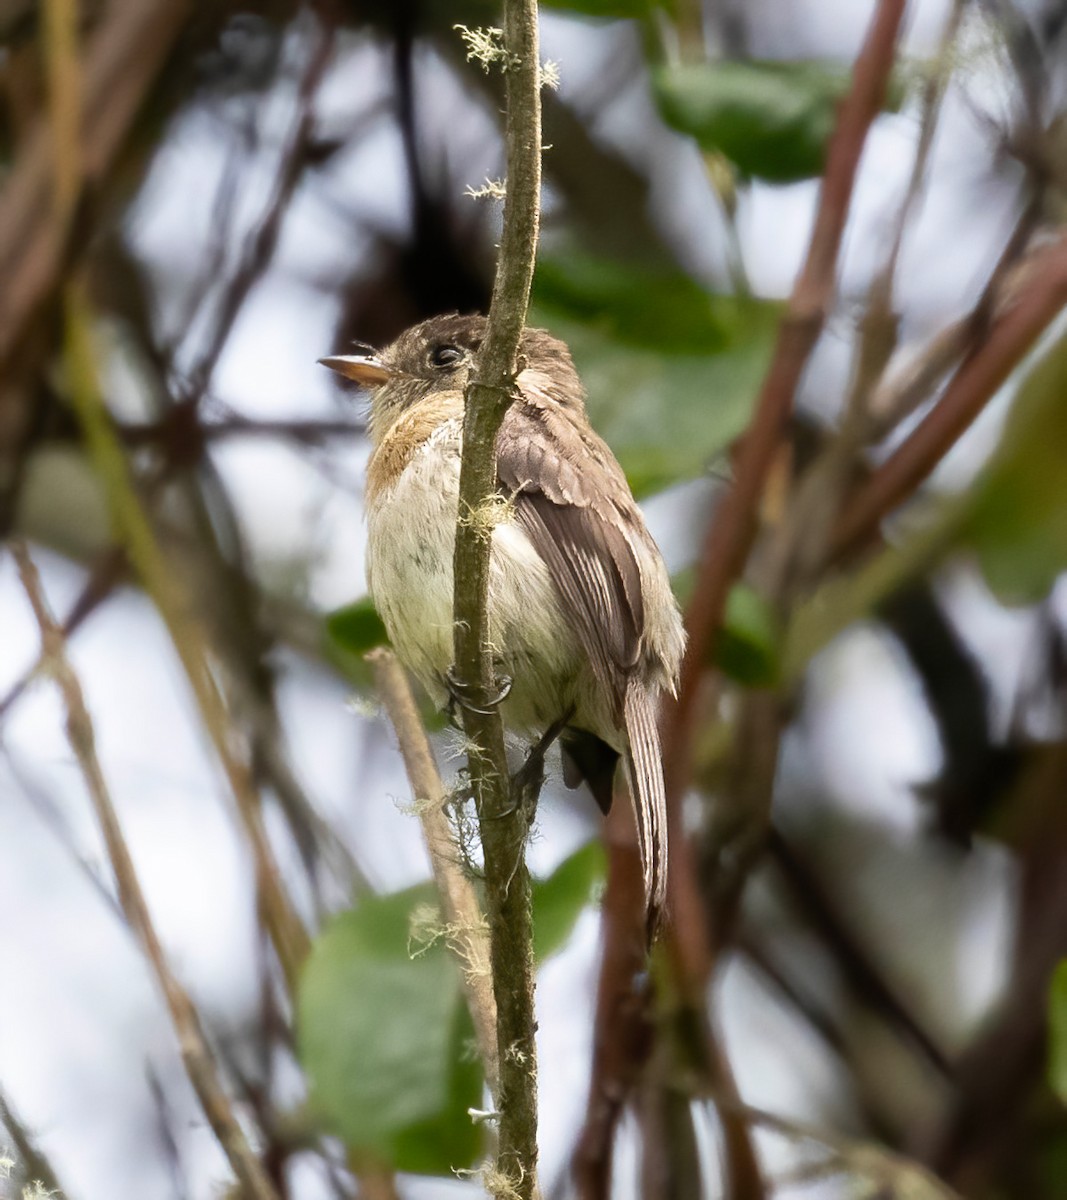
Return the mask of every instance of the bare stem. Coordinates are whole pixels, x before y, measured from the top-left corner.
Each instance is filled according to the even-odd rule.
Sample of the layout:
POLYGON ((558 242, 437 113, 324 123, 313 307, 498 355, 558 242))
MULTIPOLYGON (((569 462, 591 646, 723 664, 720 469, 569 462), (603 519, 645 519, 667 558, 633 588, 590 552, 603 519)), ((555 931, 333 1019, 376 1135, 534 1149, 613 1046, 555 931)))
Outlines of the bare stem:
POLYGON ((12 548, 23 584, 39 626, 43 649, 66 705, 66 730, 96 813, 118 889, 119 902, 131 929, 144 951, 166 1001, 178 1040, 186 1071, 207 1118, 234 1171, 244 1194, 255 1200, 277 1200, 277 1194, 237 1120, 223 1088, 197 1011, 190 997, 171 970, 154 926, 96 752, 94 731, 79 680, 67 658, 63 633, 48 607, 36 568, 23 544, 15 543, 12 548))
POLYGON ((491 985, 488 929, 475 890, 461 869, 459 851, 443 808, 448 797, 406 675, 395 656, 388 650, 378 649, 365 656, 374 669, 377 691, 395 731, 416 804, 448 932, 448 944, 458 960, 479 1049, 492 1095, 496 1097, 500 1089, 496 1039, 496 1005, 491 985))
POLYGON ((538 238, 541 161, 540 67, 536 0, 505 0, 504 15, 507 109, 505 134, 507 181, 502 237, 485 340, 466 394, 463 449, 455 556, 454 649, 457 680, 474 703, 461 711, 470 749, 468 756, 470 783, 479 818, 485 866, 486 903, 490 929, 493 986, 497 1007, 497 1044, 500 1072, 500 1144, 495 1189, 523 1200, 535 1194, 537 1154, 536 1074, 531 892, 524 852, 531 813, 512 804, 501 717, 492 700, 500 691, 489 643, 488 596, 491 526, 468 518, 485 510, 497 492, 496 437, 513 397, 520 339, 525 324, 538 238))
POLYGON ((834 530, 831 552, 836 558, 861 543, 877 525, 878 521, 910 495, 926 478, 951 446, 957 441, 1067 303, 1067 235, 1061 234, 1023 266, 1010 298, 980 345, 976 346, 959 367, 937 404, 855 495, 834 530))
POLYGON ((689 780, 697 695, 705 663, 722 618, 730 586, 742 569, 754 537, 756 512, 766 479, 779 448, 799 380, 823 328, 834 295, 838 254, 849 210, 857 169, 868 131, 883 105, 906 0, 879 0, 854 69, 850 91, 844 99, 829 149, 816 217, 805 261, 796 282, 752 421, 740 445, 734 483, 711 524, 701 557, 698 582, 687 618, 689 641, 674 719, 668 725, 664 756, 668 797, 676 802, 689 780))
POLYGON ((263 918, 288 983, 291 987, 308 948, 308 934, 289 901, 263 823, 259 794, 249 766, 236 745, 225 702, 210 663, 205 634, 195 616, 191 597, 164 557, 133 484, 123 451, 99 393, 85 301, 74 285, 67 294, 67 363, 70 371, 72 400, 91 456, 105 484, 120 539, 145 588, 162 616, 190 683, 203 720, 229 784, 250 847, 256 874, 257 894, 263 918))

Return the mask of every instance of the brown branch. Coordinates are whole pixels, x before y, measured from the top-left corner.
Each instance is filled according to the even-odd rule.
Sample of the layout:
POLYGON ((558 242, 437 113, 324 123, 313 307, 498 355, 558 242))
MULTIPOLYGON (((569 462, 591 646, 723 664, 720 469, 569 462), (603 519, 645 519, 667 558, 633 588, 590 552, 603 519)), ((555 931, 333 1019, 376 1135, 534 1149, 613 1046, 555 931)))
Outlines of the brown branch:
POLYGON ((631 805, 616 801, 608 815, 604 835, 608 853, 607 885, 602 905, 601 924, 603 946, 596 1001, 591 1077, 584 1125, 573 1157, 573 1170, 578 1200, 608 1200, 612 1194, 611 1173, 615 1130, 652 1047, 651 985, 645 978, 647 947, 644 882, 631 805))
POLYGON ((803 920, 829 950, 849 987, 860 1002, 894 1026, 933 1069, 943 1076, 948 1073, 949 1067, 945 1054, 906 1003, 875 965, 860 939, 853 934, 825 888, 797 849, 779 828, 772 826, 768 840, 769 853, 803 920))
POLYGON ((853 70, 852 85, 842 104, 829 148, 817 214, 805 262, 797 280, 757 404, 755 416, 740 445, 734 483, 714 517, 704 544, 694 598, 686 615, 689 641, 676 707, 666 722, 665 751, 665 779, 670 806, 675 809, 691 774, 691 745, 697 717, 697 700, 703 668, 720 625, 730 587, 742 569, 754 536, 756 513, 767 475, 780 445, 799 379, 824 325, 834 293, 837 257, 849 209, 858 164, 869 128, 882 108, 906 0, 880 0, 853 70))
MULTIPOLYGON (((743 568, 755 535, 756 515, 769 473, 780 449, 799 380, 826 320, 834 295, 837 261, 859 161, 868 130, 882 107, 905 5, 903 0, 880 0, 854 68, 851 89, 842 103, 827 155, 826 169, 807 255, 794 289, 750 426, 739 447, 734 484, 715 514, 704 543, 693 600, 685 617, 689 641, 676 705, 664 717, 664 764, 672 851, 669 881, 672 921, 667 932, 671 968, 679 998, 673 1026, 705 1079, 728 1078, 728 1069, 706 1016, 705 989, 721 932, 713 939, 691 854, 681 822, 681 797, 691 778, 693 745, 705 666, 723 616, 729 589, 743 568)), ((732 1186, 746 1196, 761 1197, 765 1192, 748 1130, 723 1118, 728 1129, 727 1166, 732 1186)))
POLYGON ((491 985, 490 952, 486 922, 474 888, 461 870, 455 839, 444 810, 448 797, 406 675, 392 651, 377 649, 365 656, 375 674, 377 691, 396 734, 411 786, 448 932, 447 943, 458 960, 469 1009, 491 1093, 496 1098, 500 1089, 496 1039, 496 1005, 491 985))
POLYGON ((206 634, 192 614, 193 608, 185 583, 166 561, 130 476, 129 467, 105 409, 99 390, 84 298, 74 284, 68 292, 66 357, 71 381, 71 397, 91 458, 103 481, 121 541, 137 573, 165 623, 190 684, 207 731, 230 786, 250 849, 255 870, 257 895, 264 920, 288 984, 292 987, 308 949, 308 935, 287 894, 263 822, 260 798, 249 764, 235 746, 227 706, 212 668, 206 634))
MULTIPOLYGON (((107 5, 105 22, 90 43, 84 60, 80 160, 83 187, 99 182, 113 163, 138 111, 193 8, 188 0, 159 0, 150 4, 126 3, 107 5)), ((0 196, 0 364, 8 360, 35 312, 55 285, 63 263, 69 215, 50 202, 54 181, 54 131, 43 120, 20 156, 0 196)))
POLYGON ((277 1194, 242 1130, 223 1088, 196 1007, 171 970, 154 927, 96 752, 94 729, 79 681, 67 658, 63 633, 49 609, 36 568, 23 544, 12 545, 21 580, 39 625, 42 643, 67 711, 66 730, 99 822, 116 882, 121 907, 133 932, 141 946, 163 994, 177 1037, 186 1072, 214 1133, 224 1151, 245 1194, 255 1200, 278 1200, 277 1194))
POLYGON ((938 403, 893 454, 877 470, 850 501, 833 533, 831 554, 835 558, 846 554, 873 533, 879 521, 896 507, 923 482, 952 445, 957 441, 1067 303, 1067 232, 1025 263, 1025 277, 1008 299, 1002 315, 992 325, 985 340, 972 351, 958 369, 938 403))
POLYGON ((536 1065, 531 889, 524 848, 531 817, 527 802, 513 804, 498 701, 503 681, 498 681, 489 644, 488 587, 493 515, 497 508, 496 437, 513 398, 519 345, 526 318, 538 238, 541 165, 540 69, 536 0, 506 0, 504 8, 505 73, 507 104, 505 135, 507 181, 502 237, 485 339, 466 391, 457 527, 454 560, 454 648, 457 694, 469 699, 460 709, 468 744, 469 778, 479 821, 485 868, 486 905, 490 927, 493 986, 497 1007, 500 1137, 494 1190, 525 1200, 536 1193, 537 1140, 536 1065))
POLYGON ((284 217, 289 210, 291 198, 309 162, 308 150, 314 131, 315 118, 314 99, 332 58, 335 36, 334 23, 321 23, 301 79, 296 100, 298 114, 280 158, 280 165, 272 194, 256 227, 246 240, 241 261, 223 297, 219 310, 215 315, 208 343, 190 373, 187 402, 195 406, 202 397, 239 313, 253 287, 269 265, 279 239, 284 217))

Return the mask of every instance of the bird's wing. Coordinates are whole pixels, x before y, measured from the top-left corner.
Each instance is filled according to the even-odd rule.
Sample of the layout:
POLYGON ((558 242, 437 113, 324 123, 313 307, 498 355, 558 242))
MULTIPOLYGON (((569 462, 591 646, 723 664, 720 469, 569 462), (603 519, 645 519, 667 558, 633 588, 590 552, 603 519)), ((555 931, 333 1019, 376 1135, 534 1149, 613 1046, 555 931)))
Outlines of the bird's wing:
POLYGON ((515 517, 549 570, 597 679, 610 699, 615 730, 625 732, 623 751, 626 760, 644 878, 650 932, 658 925, 666 897, 667 830, 661 756, 653 698, 640 670, 645 617, 639 554, 650 540, 620 467, 605 445, 573 411, 544 401, 527 390, 507 413, 497 442, 499 483, 513 498, 515 517))
POLYGON ((498 438, 498 474, 502 488, 512 498, 516 519, 547 566, 597 678, 615 702, 619 724, 626 681, 640 659, 645 605, 635 540, 645 533, 620 468, 602 441, 586 427, 582 429, 568 413, 553 406, 520 400, 509 410, 498 438))

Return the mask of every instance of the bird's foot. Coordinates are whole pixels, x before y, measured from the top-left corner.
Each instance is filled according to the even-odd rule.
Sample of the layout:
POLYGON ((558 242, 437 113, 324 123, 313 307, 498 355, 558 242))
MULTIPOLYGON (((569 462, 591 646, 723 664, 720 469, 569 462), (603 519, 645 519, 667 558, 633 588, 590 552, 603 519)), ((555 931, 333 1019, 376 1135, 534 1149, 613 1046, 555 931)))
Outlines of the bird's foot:
POLYGON ((495 691, 488 694, 477 684, 471 684, 459 679, 453 663, 445 672, 445 686, 449 695, 449 718, 454 719, 457 706, 468 712, 484 716, 492 715, 509 695, 512 687, 512 679, 504 674, 495 680, 495 691))
POLYGON ((521 807, 529 812, 532 820, 538 798, 543 787, 545 774, 544 765, 546 754, 573 716, 573 706, 553 723, 530 749, 523 764, 511 777, 512 811, 521 807))

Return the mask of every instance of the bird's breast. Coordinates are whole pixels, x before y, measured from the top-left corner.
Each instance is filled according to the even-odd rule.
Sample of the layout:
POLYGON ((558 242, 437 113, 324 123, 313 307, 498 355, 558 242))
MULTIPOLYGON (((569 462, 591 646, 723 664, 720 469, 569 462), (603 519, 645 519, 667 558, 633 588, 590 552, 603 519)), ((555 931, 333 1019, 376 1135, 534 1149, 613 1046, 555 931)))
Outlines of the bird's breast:
MULTIPOLYGON (((371 593, 399 657, 419 678, 439 703, 445 702, 444 675, 453 660, 453 562, 462 439, 462 417, 448 417, 412 448, 404 451, 400 471, 393 469, 402 452, 383 439, 368 468, 367 509, 368 531, 367 572, 371 593), (384 449, 389 456, 390 474, 379 457, 384 449)), ((543 729, 569 704, 579 656, 576 641, 563 617, 558 594, 548 569, 523 529, 505 514, 493 531, 489 589, 490 640, 502 671, 514 680, 512 693, 505 707, 505 718, 512 727, 543 729)))

